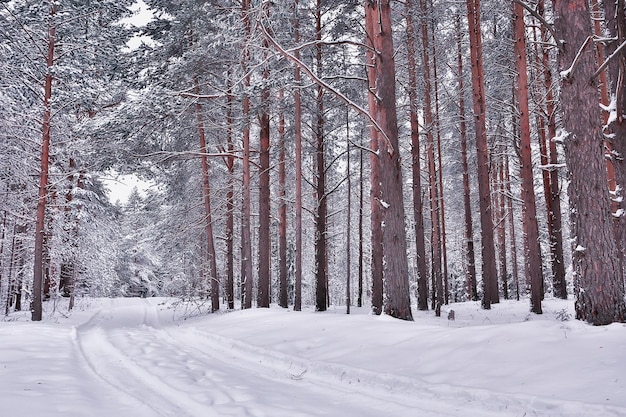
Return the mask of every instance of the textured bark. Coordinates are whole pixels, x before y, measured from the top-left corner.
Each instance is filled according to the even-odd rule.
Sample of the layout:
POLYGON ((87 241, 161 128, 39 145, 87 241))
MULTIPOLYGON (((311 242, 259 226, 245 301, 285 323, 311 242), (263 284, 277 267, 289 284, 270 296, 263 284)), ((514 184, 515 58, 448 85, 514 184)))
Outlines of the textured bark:
MULTIPOLYGON (((294 90, 294 131, 295 153, 295 237, 296 243, 295 252, 294 303, 294 311, 301 311, 302 264, 302 129, 301 94, 300 96, 301 77, 300 68, 295 65, 294 74, 294 80, 296 87, 294 90)), ((294 0, 294 42, 299 45, 300 38, 299 31, 298 0, 294 0)), ((300 57, 299 50, 295 50, 294 55, 298 60, 300 57)))
MULTIPOLYGON (((271 280, 271 247, 270 224, 271 220, 270 183, 270 117, 269 113, 270 99, 270 91, 269 87, 270 77, 269 65, 265 64, 263 69, 262 76, 263 86, 261 92, 261 113, 259 119, 260 134, 259 139, 259 223, 258 250, 258 272, 257 295, 257 307, 269 308, 271 300, 270 284, 271 280)), ((263 9, 264 18, 269 20, 269 2, 263 2, 263 9)), ((264 37, 263 47, 266 52, 269 48, 269 41, 264 37)), ((267 51, 264 55, 267 60, 267 51)))
POLYGON ((417 305, 419 310, 428 310, 428 275, 424 226, 421 179, 419 124, 418 118, 417 75, 415 32, 413 18, 414 8, 411 0, 407 0, 405 4, 406 12, 407 50, 409 84, 408 89, 410 109, 411 143, 411 151, 413 215, 415 231, 418 279, 417 298, 417 305))
POLYGON ((404 226, 405 217, 402 187, 402 176, 398 138, 395 85, 395 69, 390 0, 381 0, 376 3, 366 0, 366 8, 371 10, 370 16, 378 16, 378 24, 374 26, 374 43, 377 52, 376 75, 376 89, 378 100, 377 121, 390 141, 379 143, 379 158, 381 169, 381 180, 383 212, 383 270, 385 295, 384 304, 384 312, 393 317, 412 321, 409 288, 409 276, 406 246, 406 232, 404 226))
MULTIPOLYGON (((377 154, 379 150, 379 133, 371 124, 369 130, 371 151, 370 156, 370 200, 371 258, 372 291, 371 302, 373 314, 381 314, 383 307, 383 247, 382 214, 380 203, 382 197, 381 193, 380 164, 377 154)), ((376 95, 376 73, 377 59, 369 48, 366 52, 366 64, 368 84, 368 108, 371 115, 376 119, 378 110, 376 95)), ((374 10, 366 5, 365 13, 366 23, 366 42, 369 47, 375 48, 374 39, 374 31, 377 23, 377 15, 374 10)))
POLYGON ((251 224, 251 210, 250 205, 251 201, 250 178, 250 124, 249 126, 250 101, 247 91, 249 91, 251 80, 247 70, 247 67, 250 56, 247 44, 249 40, 251 30, 249 12, 250 14, 250 0, 242 0, 242 18, 246 34, 244 42, 245 42, 241 65, 242 71, 246 75, 244 78, 244 92, 242 116, 244 120, 244 124, 242 132, 242 143, 243 151, 242 172, 243 176, 242 183, 242 199, 241 264, 242 308, 246 309, 252 306, 253 279, 252 274, 251 224))
POLYGON ((44 225, 47 197, 48 199, 48 186, 51 118, 52 81, 53 81, 52 69, 54 65, 54 59, 56 36, 56 29, 54 19, 56 12, 56 6, 53 4, 50 11, 50 20, 48 32, 48 46, 46 61, 47 70, 44 83, 44 96, 43 105, 44 109, 42 130, 41 164, 37 205, 37 210, 35 230, 35 238, 33 280, 31 312, 31 317, 32 321, 42 321, 42 299, 44 264, 43 260, 44 244, 44 225))
MULTIPOLYGON (((324 128, 324 89, 318 84, 317 89, 316 101, 317 107, 315 128, 316 154, 317 179, 316 186, 317 208, 315 215, 316 232, 315 237, 315 257, 316 279, 316 311, 325 311, 327 308, 327 300, 328 296, 327 285, 327 237, 326 233, 327 213, 326 182, 325 147, 324 128)), ((321 37, 322 33, 321 10, 321 0, 317 0, 317 4, 315 16, 316 22, 316 39, 318 42, 316 45, 316 64, 317 76, 321 78, 323 70, 321 37)))
POLYGON ((530 116, 528 100, 528 82, 524 14, 524 10, 522 4, 514 3, 514 34, 515 38, 514 47, 517 76, 516 83, 518 110, 520 125, 520 174, 522 181, 522 203, 524 207, 524 216, 523 221, 526 225, 525 244, 527 251, 526 255, 527 268, 531 285, 530 310, 537 314, 542 314, 541 301, 543 297, 543 281, 542 262, 536 213, 536 203, 534 191, 534 180, 532 166, 531 147, 530 116))
POLYGON ((457 48, 458 78, 459 102, 459 122, 461 153, 461 159, 463 175, 465 232, 466 274, 466 281, 468 298, 474 301, 479 299, 477 288, 477 284, 473 232, 473 222, 471 208, 471 201, 468 160, 467 157, 467 130, 465 114, 464 84, 463 77, 462 31, 461 30, 461 18, 459 13, 456 18, 457 48))
MULTIPOLYGON (((608 65, 608 69, 611 94, 615 97, 617 118, 604 132, 613 136, 610 142, 613 150, 610 161, 615 167, 615 174, 620 193, 614 197, 624 197, 624 187, 626 187, 626 163, 624 157, 626 153, 626 118, 622 115, 626 114, 626 49, 622 49, 621 54, 615 57, 608 65)), ((608 45, 606 52, 609 56, 614 53, 617 47, 626 41, 626 6, 624 0, 603 1, 606 19, 606 26, 610 36, 617 39, 608 45)), ((616 233, 618 246, 620 250, 622 267, 626 267, 626 218, 623 214, 616 219, 616 233)), ((613 211, 619 208, 614 205, 613 211)), ((608 169, 613 165, 609 164, 608 169)), ((622 202, 622 209, 625 209, 622 202)))
MULTIPOLYGON (((556 168, 549 171, 550 182, 549 209, 548 216, 550 245, 552 257, 553 289, 554 296, 564 299, 567 299, 567 288, 564 256, 563 251, 562 220, 559 177, 559 172, 556 168)), ((545 87, 546 112, 548 117, 547 129, 548 135, 547 150, 549 154, 549 163, 554 166, 559 163, 558 158, 556 143, 552 138, 556 137, 556 114, 554 94, 554 88, 551 71, 549 37, 547 30, 544 26, 540 26, 543 44, 542 50, 543 72, 545 87)), ((538 9, 541 16, 544 12, 544 0, 539 0, 538 9)))
POLYGON ((281 307, 288 308, 287 273, 287 212, 286 189, 286 172, 285 149, 285 129, 284 106, 284 91, 280 88, 279 95, 279 107, 280 111, 278 128, 279 142, 279 161, 278 165, 279 173, 279 211, 278 215, 279 221, 279 298, 278 302, 281 307))
POLYGON ((498 301, 496 262, 495 255, 491 200, 491 193, 489 181, 489 168, 486 126, 486 100, 484 86, 484 76, 482 58, 482 41, 480 27, 480 0, 467 0, 468 24, 470 42, 474 119, 476 137, 479 195, 479 202, 481 214, 482 260, 483 292, 482 307, 489 310, 491 303, 498 301))
POLYGON ((573 255, 576 317, 595 325, 600 325, 624 321, 625 315, 623 276, 619 265, 618 254, 611 213, 609 193, 606 184, 606 170, 602 132, 602 119, 598 101, 598 88, 596 80, 592 80, 591 76, 595 70, 595 55, 593 49, 588 46, 587 37, 592 33, 589 6, 585 0, 555 0, 555 29, 562 43, 559 53, 559 67, 562 71, 561 88, 561 99, 563 114, 563 128, 567 135, 565 139, 565 154, 568 167, 570 183, 568 191, 571 209, 573 255), (579 54, 580 47, 586 44, 584 50, 579 54), (579 53, 576 65, 572 66, 579 53))
MULTIPOLYGON (((218 311, 220 302, 219 293, 220 284, 217 269, 217 265, 216 252, 214 242, 212 213, 210 191, 209 162, 207 154, 207 147, 205 129, 202 114, 202 106, 198 101, 196 104, 196 117, 199 136, 201 157, 202 177, 202 192, 205 212, 205 216, 206 260, 208 268, 208 277, 211 294, 211 308, 212 312, 218 311)), ((196 92, 199 93, 198 85, 196 81, 196 92)))
POLYGON ((420 7, 422 16, 421 25, 421 33, 423 49, 422 61, 424 84, 424 125, 426 132, 426 149, 429 179, 430 201, 431 227, 431 249, 432 257, 431 261, 433 284, 433 307, 436 316, 440 316, 441 312, 441 307, 444 301, 443 292, 443 280, 441 258, 442 258, 441 247, 441 229, 439 201, 439 189, 436 170, 435 153, 434 133, 435 125, 433 117, 431 94, 431 76, 429 36, 429 31, 427 19, 428 13, 428 9, 426 0, 420 0, 420 7))

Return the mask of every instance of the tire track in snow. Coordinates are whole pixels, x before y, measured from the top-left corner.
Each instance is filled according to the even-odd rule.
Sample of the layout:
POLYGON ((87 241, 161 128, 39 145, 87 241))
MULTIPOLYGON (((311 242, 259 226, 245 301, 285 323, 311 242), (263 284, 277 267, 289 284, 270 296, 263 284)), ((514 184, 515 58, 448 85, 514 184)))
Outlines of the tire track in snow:
POLYGON ((385 393, 383 398, 407 404, 415 404, 419 409, 432 410, 447 416, 445 404, 458 411, 458 416, 497 416, 586 417, 593 416, 614 417, 626 417, 625 409, 618 407, 564 400, 560 400, 523 394, 515 394, 494 392, 483 389, 442 384, 430 384, 417 378, 381 373, 334 363, 311 360, 248 344, 237 340, 191 328, 177 331, 176 340, 195 341, 198 349, 211 351, 213 355, 228 357, 242 366, 263 368, 295 380, 302 380, 325 386, 347 387, 370 397, 381 397, 381 393, 385 393))
MULTIPOLYGON (((218 417, 210 408, 198 403, 181 391, 154 376, 149 370, 144 368, 112 343, 110 339, 110 333, 117 330, 105 331, 115 314, 113 310, 100 310, 84 325, 77 327, 75 341, 79 351, 87 364, 98 377, 119 391, 122 395, 129 396, 142 405, 148 408, 156 415, 167 417, 218 417)), ((144 309, 143 323, 146 323, 147 309, 144 309)))

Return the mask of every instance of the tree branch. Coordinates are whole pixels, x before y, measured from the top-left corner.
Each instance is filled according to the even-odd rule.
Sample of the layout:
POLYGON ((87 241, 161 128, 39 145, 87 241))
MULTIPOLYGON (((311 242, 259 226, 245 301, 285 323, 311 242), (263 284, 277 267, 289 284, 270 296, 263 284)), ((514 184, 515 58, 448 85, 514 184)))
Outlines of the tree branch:
POLYGON ((394 152, 390 139, 377 122, 367 111, 355 103, 343 94, 322 80, 314 74, 310 68, 297 58, 291 54, 275 41, 264 26, 263 24, 259 24, 269 43, 285 58, 290 61, 308 75, 308 76, 314 83, 328 91, 344 102, 347 105, 363 116, 367 118, 384 139, 387 145, 387 149, 390 154, 394 152))
POLYGON ((611 60, 618 56, 622 49, 626 47, 626 41, 624 41, 609 57, 605 59, 605 60, 602 64, 594 73, 591 77, 592 80, 596 78, 606 67, 611 60))
POLYGON ((546 21, 544 17, 540 15, 537 11, 530 7, 525 1, 521 0, 513 0, 513 2, 520 5, 525 9, 543 25, 550 32, 558 47, 560 48, 557 35, 553 27, 550 23, 546 21))

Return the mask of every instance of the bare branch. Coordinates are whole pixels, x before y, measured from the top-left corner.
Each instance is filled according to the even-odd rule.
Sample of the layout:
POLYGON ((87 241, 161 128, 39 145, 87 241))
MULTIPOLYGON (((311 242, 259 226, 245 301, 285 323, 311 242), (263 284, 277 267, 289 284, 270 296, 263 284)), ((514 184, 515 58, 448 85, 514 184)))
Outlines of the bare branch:
POLYGON ((557 44, 557 46, 559 45, 558 38, 555 31, 553 27, 550 23, 546 21, 544 17, 540 15, 537 11, 530 7, 525 1, 521 0, 513 0, 513 2, 520 5, 525 9, 543 25, 550 33, 557 44))
POLYGON ((610 55, 594 73, 591 77, 592 80, 596 78, 606 67, 611 60, 618 56, 622 49, 626 47, 626 41, 625 41, 610 55))

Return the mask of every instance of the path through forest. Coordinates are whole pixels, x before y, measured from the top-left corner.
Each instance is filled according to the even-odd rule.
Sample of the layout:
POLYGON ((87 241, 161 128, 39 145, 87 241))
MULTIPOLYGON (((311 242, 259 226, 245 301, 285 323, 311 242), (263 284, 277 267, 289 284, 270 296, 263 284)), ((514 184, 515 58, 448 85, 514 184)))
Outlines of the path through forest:
MULTIPOLYGON (((527 325, 495 323, 515 319, 511 314, 490 318, 486 325, 464 327, 463 322, 446 323, 440 320, 438 326, 400 322, 383 316, 297 313, 273 308, 187 318, 163 299, 112 299, 93 301, 91 305, 69 318, 57 317, 56 323, 0 323, 0 340, 4 359, 0 358, 0 400, 8 415, 85 416, 110 416, 114 415, 203 417, 210 416, 274 417, 335 416, 626 416, 626 400, 618 398, 622 383, 599 386, 588 372, 579 374, 584 378, 572 382, 569 374, 556 375, 548 368, 537 379, 547 386, 583 384, 605 400, 565 397, 557 390, 540 395, 525 386, 525 376, 506 367, 506 356, 491 355, 490 344, 509 353, 511 361, 528 361, 504 342, 518 334, 525 340, 529 329, 540 337, 545 357, 550 357, 552 341, 545 337, 556 328, 575 343, 565 355, 578 353, 584 334, 543 319, 527 325), (463 337, 471 354, 474 342, 465 331, 472 328, 490 357, 475 357, 483 368, 490 359, 501 375, 490 388, 481 376, 462 373, 464 354, 438 360, 425 350, 419 339, 428 338, 446 355, 454 355, 444 347, 463 337), (502 328, 500 337, 487 329, 502 328), (435 376, 437 366, 443 369, 435 376)), ((624 325, 608 326, 599 340, 606 355, 597 366, 612 366, 611 375, 621 378, 626 369, 616 361, 626 345, 624 325)), ((588 334, 596 329, 580 323, 588 334)), ((522 350, 532 347, 532 343, 518 347, 522 350)), ((606 370, 597 370, 604 379, 606 370)), ((472 363, 464 367, 472 371, 472 363)))

